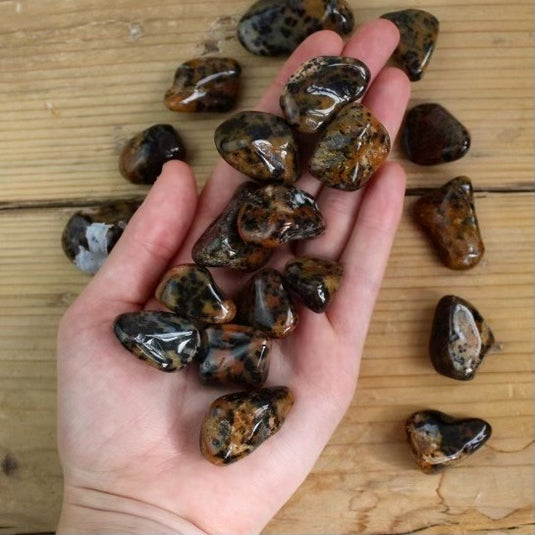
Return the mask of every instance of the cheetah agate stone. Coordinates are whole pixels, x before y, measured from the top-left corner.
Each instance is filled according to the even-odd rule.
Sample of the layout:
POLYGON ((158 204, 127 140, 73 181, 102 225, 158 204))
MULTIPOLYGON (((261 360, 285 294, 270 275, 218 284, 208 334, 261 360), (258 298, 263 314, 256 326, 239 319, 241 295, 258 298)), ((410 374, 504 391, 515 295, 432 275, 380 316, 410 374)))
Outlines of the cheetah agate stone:
POLYGON ((237 188, 229 203, 222 212, 209 226, 195 244, 192 251, 193 260, 200 265, 210 267, 224 267, 247 271, 254 271, 265 265, 272 255, 272 250, 256 245, 244 242, 239 235, 237 225, 237 219, 240 208, 260 186, 252 182, 246 182, 237 188))
POLYGON ((228 323, 234 318, 236 311, 235 304, 230 300, 225 298, 206 268, 192 264, 184 264, 171 269, 165 276, 156 291, 156 299, 172 311, 183 316, 209 323, 228 323))
POLYGON ((435 473, 460 461, 481 448, 490 437, 493 429, 486 421, 476 418, 469 418, 457 419, 439 411, 433 410, 424 410, 411 414, 406 423, 406 432, 413 455, 420 469, 427 474, 435 473))
POLYGON ((318 313, 325 312, 339 287, 343 273, 343 267, 339 262, 315 258, 305 257, 299 257, 286 264, 284 275, 285 280, 289 286, 302 300, 306 307, 318 313))
POLYGON ((477 309, 467 301, 454 295, 447 295, 440 299, 435 310, 429 345, 429 352, 432 364, 437 372, 448 377, 459 380, 469 380, 473 378, 484 357, 495 341, 493 333, 477 309))
POLYGON ((237 100, 240 84, 241 67, 237 61, 231 58, 213 57, 203 57, 190 60, 179 66, 176 72, 173 85, 165 94, 164 103, 170 110, 180 112, 226 112, 233 108, 237 100))
POLYGON ((201 382, 208 384, 237 384, 248 387, 260 387, 266 381, 269 369, 269 353, 271 346, 271 341, 262 333, 246 326, 231 324, 210 326, 203 330, 201 349, 197 357, 200 363, 199 370, 201 382))
POLYGON ((386 159, 390 150, 390 138, 386 129, 372 114, 365 106, 357 102, 345 105, 324 131, 315 150, 309 165, 309 170, 312 175, 328 186, 338 189, 349 191, 354 191, 364 186, 375 172, 386 159))
POLYGON ((201 338, 198 329, 190 322, 169 312, 153 311, 126 313, 119 316, 114 323, 114 333, 123 346, 134 355, 148 364, 162 371, 171 372, 183 368, 194 358, 200 348, 201 338))
POLYGON ((468 177, 457 177, 441 187, 422 197, 415 203, 414 210, 415 221, 426 231, 435 247, 442 261, 448 268, 456 270, 466 270, 472 268, 480 262, 485 250, 480 231, 475 209, 472 184, 468 177))
POLYGON ((279 431, 294 403, 294 396, 287 387, 279 386, 248 392, 241 392, 225 395, 215 400, 210 407, 202 423, 200 437, 200 448, 203 455, 210 462, 217 465, 229 464, 239 460, 248 455, 269 438, 279 431))
POLYGON ((214 136, 216 147, 221 156, 233 167, 254 180, 290 184, 294 183, 299 175, 299 163, 298 148, 291 129, 282 118, 268 113, 256 111, 244 111, 234 115, 218 126, 214 136))
POLYGON ((260 245, 267 248, 272 248, 280 246, 293 240, 308 239, 321 235, 325 230, 325 222, 313 197, 307 193, 293 186, 275 185, 271 184, 257 190, 248 198, 239 211, 237 225, 240 236, 245 242, 260 245))
POLYGON ((170 124, 156 124, 136 135, 127 142, 121 154, 119 162, 119 170, 126 179, 136 184, 153 184, 161 172, 164 164, 171 160, 184 160, 186 156, 186 150, 183 142, 179 134, 170 124))
POLYGON ((329 122, 346 103, 356 100, 363 95, 369 83, 370 77, 370 71, 364 63, 354 58, 331 56, 320 56, 311 59, 304 63, 289 79, 280 98, 280 105, 288 123, 299 132, 310 134, 318 132, 323 126, 329 122))
POLYGON ((420 9, 407 9, 383 14, 382 18, 388 19, 397 26, 400 32, 400 41, 393 55, 393 59, 396 63, 408 76, 411 81, 417 81, 421 79, 429 63, 436 45, 439 29, 439 20, 430 13, 420 9))
POLYGON ((305 38, 317 31, 324 29, 333 30, 340 34, 347 34, 351 32, 354 24, 354 20, 352 12, 345 0, 259 0, 253 4, 240 20, 238 27, 238 37, 242 45, 251 53, 266 56, 274 56, 291 53, 305 38))

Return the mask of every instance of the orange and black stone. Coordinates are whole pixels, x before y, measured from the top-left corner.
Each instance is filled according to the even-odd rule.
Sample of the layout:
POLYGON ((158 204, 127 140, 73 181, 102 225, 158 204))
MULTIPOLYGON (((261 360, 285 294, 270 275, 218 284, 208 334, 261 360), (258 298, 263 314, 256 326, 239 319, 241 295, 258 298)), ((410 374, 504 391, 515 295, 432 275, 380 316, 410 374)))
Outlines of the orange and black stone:
POLYGON ((239 460, 250 454, 269 438, 279 431, 294 403, 294 396, 287 387, 279 386, 248 392, 241 392, 225 395, 215 400, 210 407, 202 423, 200 437, 200 450, 204 457, 213 464, 220 465, 229 464, 239 460))

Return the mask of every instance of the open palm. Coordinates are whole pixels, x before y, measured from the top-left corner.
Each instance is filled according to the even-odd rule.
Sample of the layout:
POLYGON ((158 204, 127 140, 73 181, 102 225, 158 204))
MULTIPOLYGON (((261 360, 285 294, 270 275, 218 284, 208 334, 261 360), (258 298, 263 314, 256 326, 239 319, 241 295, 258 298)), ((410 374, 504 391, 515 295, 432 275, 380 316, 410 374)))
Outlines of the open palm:
MULTIPOLYGON (((109 259, 67 312, 60 326, 58 342, 59 450, 65 478, 65 494, 59 532, 174 532, 251 533, 260 531, 303 481, 347 409, 354 392, 365 337, 401 211, 406 175, 397 164, 385 163, 364 190, 351 193, 326 188, 309 176, 302 177, 296 185, 314 195, 328 224, 324 236, 277 252, 271 264, 279 268, 296 253, 340 260, 345 268, 341 287, 326 315, 300 309, 299 325, 290 338, 273 342, 268 386, 286 385, 294 392, 296 403, 281 431, 248 457, 229 466, 213 466, 201 456, 198 443, 201 421, 211 402, 227 390, 201 386, 193 366, 172 374, 164 374, 137 360, 122 348, 112 332, 113 320, 123 312, 161 308, 153 299, 154 289, 169 266, 191 261, 191 246, 229 200, 236 186, 245 178, 221 161, 198 201, 190 168, 181 162, 170 162, 129 224, 109 259)), ((278 97, 286 80, 303 61, 318 55, 341 55, 359 58, 370 67, 373 79, 364 101, 395 139, 409 96, 409 83, 400 70, 384 66, 398 41, 398 30, 387 20, 377 20, 362 26, 345 46, 340 37, 330 31, 319 32, 307 39, 289 59, 257 108, 278 114, 278 97)), ((229 296, 236 294, 244 278, 216 268, 213 277, 229 296)))

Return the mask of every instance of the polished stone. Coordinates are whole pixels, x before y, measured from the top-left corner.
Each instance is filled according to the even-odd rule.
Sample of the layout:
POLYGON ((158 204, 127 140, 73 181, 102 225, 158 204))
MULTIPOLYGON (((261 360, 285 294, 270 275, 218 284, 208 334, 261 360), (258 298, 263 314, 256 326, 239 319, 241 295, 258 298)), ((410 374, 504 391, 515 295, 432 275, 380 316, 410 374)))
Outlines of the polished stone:
POLYGON ((229 164, 240 172, 257 181, 291 184, 295 182, 299 175, 299 163, 298 148, 291 129, 281 117, 272 114, 256 111, 244 111, 233 115, 217 127, 214 137, 216 147, 220 154, 229 164))
POLYGON ((442 261, 447 267, 457 270, 466 270, 472 268, 480 262, 485 250, 480 231, 475 209, 472 184, 468 177, 457 177, 441 187, 422 197, 414 205, 414 215, 416 220, 428 234, 442 261))
POLYGON ((349 191, 354 191, 364 186, 375 172, 386 159, 390 150, 390 138, 386 129, 372 114, 365 106, 357 102, 353 102, 344 106, 324 131, 315 150, 309 165, 310 173, 328 186, 338 189, 349 191))
POLYGON ((166 93, 164 99, 165 104, 170 110, 180 112, 227 112, 235 106, 240 86, 241 67, 237 61, 231 58, 219 57, 200 57, 188 61, 179 66, 176 72, 173 85, 166 93))
POLYGON ((413 455, 418 465, 423 472, 429 474, 434 473, 459 462, 479 449, 491 436, 492 428, 486 421, 476 418, 454 418, 437 410, 423 410, 412 414, 406 422, 406 432, 413 455))
POLYGON ((161 172, 164 164, 171 160, 185 160, 186 150, 183 142, 179 134, 170 124, 158 124, 150 127, 131 138, 124 147, 120 156, 119 169, 124 178, 136 184, 153 184, 161 172))
POLYGON ((325 232, 325 222, 313 197, 307 193, 295 187, 269 184, 257 190, 245 201, 238 214, 237 226, 240 236, 245 242, 259 245, 268 248, 278 247, 291 241, 309 239, 317 237, 325 232))
POLYGON ((470 135, 465 126, 441 105, 434 103, 428 103, 415 106, 407 114, 401 133, 401 143, 408 158, 415 163, 422 165, 433 165, 457 160, 463 157, 469 150, 471 141, 470 135))
POLYGON ((354 58, 333 56, 319 56, 306 61, 289 79, 280 98, 280 105, 288 124, 300 132, 305 133, 316 133, 331 120, 346 103, 359 99, 363 95, 370 81, 370 71, 364 63, 354 58))
POLYGON ((260 186, 252 182, 245 182, 237 188, 232 198, 220 215, 211 223, 195 244, 192 251, 192 257, 197 264, 209 267, 224 267, 246 271, 254 271, 265 265, 272 255, 272 250, 257 245, 245 243, 239 235, 237 228, 237 216, 241 207, 260 186))
POLYGON ((171 372, 182 368, 192 361, 200 348, 201 338, 198 329, 187 320, 169 312, 155 311, 126 313, 118 316, 114 324, 114 332, 118 339, 125 348, 137 357, 153 367, 166 372, 171 372))
POLYGON ((302 300, 305 306, 318 313, 324 312, 330 304, 334 295, 338 290, 343 274, 343 266, 339 262, 328 260, 303 256, 290 261, 286 265, 284 273, 284 278, 289 286, 302 300))
POLYGON ((202 423, 200 437, 200 446, 201 452, 206 459, 215 465, 229 464, 239 460, 250 454, 269 438, 279 431, 294 403, 293 393, 286 387, 281 386, 262 389, 250 392, 239 392, 223 396, 215 400, 211 405, 202 423))
POLYGON ((400 41, 393 55, 393 60, 408 76, 411 81, 417 81, 421 79, 431 59, 439 33, 439 20, 429 12, 418 9, 406 9, 385 14, 381 17, 391 21, 397 26, 400 32, 400 41))
POLYGON ((354 23, 353 13, 345 0, 259 0, 253 4, 240 20, 238 27, 238 37, 243 46, 250 52, 257 55, 274 56, 291 53, 304 39, 313 33, 323 29, 332 30, 343 35, 350 33, 353 29, 354 23))
POLYGON ((215 283, 210 273, 206 268, 192 264, 184 264, 169 270, 156 290, 156 299, 172 311, 183 316, 208 323, 228 323, 234 318, 236 311, 235 303, 224 297, 222 292, 215 283))

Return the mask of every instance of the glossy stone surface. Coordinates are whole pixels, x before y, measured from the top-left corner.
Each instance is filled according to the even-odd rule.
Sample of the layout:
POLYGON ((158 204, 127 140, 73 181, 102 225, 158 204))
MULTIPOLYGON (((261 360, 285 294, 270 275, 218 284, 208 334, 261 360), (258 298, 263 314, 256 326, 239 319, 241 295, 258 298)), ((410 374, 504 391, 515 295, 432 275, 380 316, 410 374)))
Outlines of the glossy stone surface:
POLYGON ((198 329, 188 321, 169 312, 153 311, 126 313, 118 316, 114 324, 114 333, 123 346, 137 357, 152 366, 162 371, 171 372, 184 367, 195 357, 200 347, 201 339, 198 329))
POLYGON ((439 104, 433 103, 428 103, 413 107, 407 114, 401 133, 401 142, 406 154, 411 161, 421 165, 432 165, 459 160, 469 151, 471 140, 469 132, 452 114, 439 104))
POLYGON ((289 286, 302 300, 306 306, 315 312, 320 313, 325 311, 328 307, 334 295, 338 289, 343 275, 343 267, 340 262, 302 256, 288 262, 285 267, 284 278, 289 286))
POLYGON ((291 184, 296 181, 299 175, 299 163, 298 148, 291 129, 282 118, 268 113, 253 111, 243 111, 232 116, 217 127, 214 137, 216 147, 220 154, 229 164, 240 172, 255 180, 291 184))
POLYGON ((267 378, 269 370, 269 353, 271 346, 271 341, 262 333, 246 326, 231 324, 207 327, 203 333, 202 347, 198 356, 199 364, 199 372, 201 381, 208 384, 237 384, 245 386, 256 387, 262 386, 267 378))
POLYGON ((259 0, 253 4, 240 20, 238 27, 238 37, 242 45, 250 52, 257 55, 274 56, 291 53, 306 37, 319 30, 328 29, 343 35, 352 32, 354 21, 352 12, 345 0, 259 0))
POLYGON ((173 85, 165 94, 164 103, 170 110, 180 112, 226 112, 234 107, 239 93, 241 68, 238 62, 232 58, 216 57, 200 57, 188 61, 179 66, 176 72, 173 85))
POLYGON ((435 310, 429 345, 429 352, 432 364, 437 372, 448 377, 459 380, 470 380, 475 376, 477 369, 484 357, 495 341, 494 335, 477 309, 467 301, 454 295, 447 295, 440 299, 435 310))
POLYGON ((222 212, 209 226, 194 245, 192 252, 192 257, 197 264, 209 267, 226 267, 246 271, 254 271, 265 265, 272 255, 272 251, 257 245, 245 243, 239 235, 237 227, 237 219, 240 208, 260 186, 251 182, 245 182, 237 188, 229 203, 222 212))
POLYGON ((245 242, 260 245, 267 248, 272 248, 280 246, 294 240, 310 239, 325 233, 325 222, 313 197, 307 193, 292 186, 276 185, 270 184, 255 191, 242 206, 238 215, 237 225, 240 236, 245 242))
POLYGON ((415 413, 409 417, 406 423, 406 432, 413 455, 418 465, 423 472, 429 474, 437 472, 462 460, 478 450, 491 436, 492 428, 486 421, 476 418, 467 418, 457 419, 439 411, 433 410, 423 410, 415 413))
POLYGON ((216 465, 229 464, 243 458, 251 453, 266 440, 274 435, 282 426, 294 402, 294 396, 287 387, 278 386, 249 392, 241 392, 225 395, 215 400, 210 407, 202 423, 200 438, 200 449, 205 458, 216 465))
POLYGON ((285 285, 282 275, 274 269, 265 268, 253 276, 245 289, 240 306, 240 316, 246 323, 254 328, 262 331, 272 338, 282 338, 290 335, 297 328, 298 318, 296 308, 285 285))
POLYGON ((472 185, 469 177, 457 177, 441 187, 422 197, 415 203, 414 210, 415 219, 419 223, 429 236, 444 264, 451 269, 460 270, 467 270, 478 264, 484 253, 484 246, 479 228, 474 202, 472 185))
POLYGON ((421 79, 429 63, 436 45, 439 29, 439 20, 430 13, 419 9, 407 9, 383 14, 382 17, 391 21, 397 26, 400 32, 400 41, 393 55, 394 61, 408 76, 411 81, 417 81, 421 79))
POLYGON ((185 160, 186 150, 183 142, 179 134, 170 124, 158 124, 152 126, 136 135, 127 142, 122 151, 119 162, 119 170, 126 179, 137 184, 153 184, 161 172, 164 164, 171 160, 185 160))
POLYGON ((172 311, 183 316, 209 323, 228 323, 234 318, 236 311, 235 304, 230 300, 225 298, 206 268, 192 264, 184 264, 171 269, 164 277, 156 291, 156 299, 172 311))
POLYGON ((370 71, 364 63, 354 58, 333 56, 319 56, 306 61, 289 79, 280 98, 280 105, 287 122, 294 128, 303 133, 316 133, 335 116, 346 103, 356 100, 363 95, 369 83, 370 77, 370 71))
POLYGON ((390 150, 390 138, 386 129, 372 114, 366 107, 356 101, 344 106, 324 131, 315 150, 309 165, 309 170, 312 175, 328 186, 338 189, 349 191, 354 191, 364 186, 375 172, 386 159, 390 150))
POLYGON ((106 259, 117 242, 130 219, 139 206, 140 202, 119 201, 101 206, 97 208, 91 208, 79 211, 73 214, 67 222, 64 228, 61 240, 64 253, 74 264, 80 270, 88 274, 95 274, 106 259))

